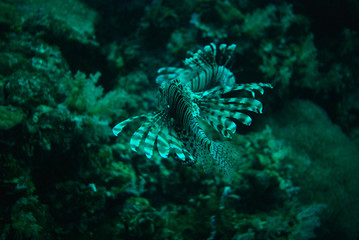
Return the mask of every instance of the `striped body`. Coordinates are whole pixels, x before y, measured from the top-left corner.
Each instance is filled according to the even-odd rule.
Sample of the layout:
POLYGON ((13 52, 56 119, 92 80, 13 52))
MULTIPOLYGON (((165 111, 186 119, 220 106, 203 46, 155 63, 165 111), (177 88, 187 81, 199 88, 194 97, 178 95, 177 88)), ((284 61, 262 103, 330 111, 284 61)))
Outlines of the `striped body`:
POLYGON ((196 156, 196 146, 200 145, 204 146, 204 148, 209 150, 211 142, 199 125, 197 117, 198 117, 198 113, 196 111, 196 106, 192 99, 192 92, 187 90, 186 92, 186 86, 184 86, 177 80, 172 80, 164 89, 163 94, 167 101, 167 107, 168 117, 172 126, 175 130, 180 139, 184 144, 186 148, 192 156, 196 156))
POLYGON ((186 165, 193 165, 197 160, 201 162, 205 172, 210 172, 213 165, 219 166, 222 171, 229 175, 232 168, 232 163, 242 161, 238 157, 236 148, 229 142, 218 142, 210 140, 198 123, 200 119, 206 122, 224 138, 229 139, 236 131, 238 124, 250 125, 252 120, 249 113, 262 113, 262 103, 254 97, 256 92, 263 94, 264 88, 273 86, 265 83, 256 83, 236 84, 235 79, 231 71, 226 67, 235 48, 235 44, 229 45, 221 44, 218 48, 212 43, 195 53, 184 61, 187 68, 178 68, 172 67, 162 68, 158 71, 159 75, 155 81, 160 84, 160 105, 162 110, 130 118, 119 123, 113 128, 113 133, 117 136, 127 124, 138 119, 144 119, 130 140, 131 150, 136 151, 142 146, 147 157, 151 158, 156 148, 161 157, 165 158, 169 157, 171 151, 186 165))

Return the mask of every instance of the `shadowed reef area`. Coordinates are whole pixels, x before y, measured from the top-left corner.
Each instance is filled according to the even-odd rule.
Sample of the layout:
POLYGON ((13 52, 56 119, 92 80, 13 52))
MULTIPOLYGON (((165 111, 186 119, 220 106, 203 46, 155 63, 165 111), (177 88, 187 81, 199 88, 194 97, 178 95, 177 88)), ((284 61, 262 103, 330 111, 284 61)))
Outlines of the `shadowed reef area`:
MULTIPOLYGON (((0 235, 0 239, 193 239, 274 240, 339 239, 358 240, 359 236, 359 26, 359 3, 355 1, 325 1, 197 0, 193 1, 147 0, 122 1, 68 0, 0 0, 0 235), (157 70, 163 67, 182 67, 188 51, 195 52, 212 42, 237 45, 228 68, 234 74, 236 83, 271 83, 274 89, 265 88, 265 94, 256 96, 263 105, 263 115, 248 113, 253 120, 251 127, 239 123, 231 141, 237 147, 241 165, 234 168, 230 183, 220 171, 205 174, 200 164, 184 167, 174 154, 165 159, 155 152, 151 159, 146 158, 143 149, 133 153, 130 144, 131 136, 141 122, 129 126, 116 138, 111 129, 115 124, 133 116, 156 111, 158 100, 157 70)), ((219 141, 224 140, 208 127, 207 133, 219 141)))

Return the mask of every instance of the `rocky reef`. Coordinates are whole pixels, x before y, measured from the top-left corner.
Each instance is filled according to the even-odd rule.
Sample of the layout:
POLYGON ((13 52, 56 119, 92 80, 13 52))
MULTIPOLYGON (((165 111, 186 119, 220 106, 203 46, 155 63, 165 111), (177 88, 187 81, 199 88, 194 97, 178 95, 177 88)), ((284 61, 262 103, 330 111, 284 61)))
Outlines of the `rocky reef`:
POLYGON ((0 239, 277 239, 345 239, 354 240, 359 238, 359 206, 357 201, 359 194, 359 42, 358 29, 359 3, 347 0, 329 3, 308 1, 256 1, 186 0, 181 2, 162 0, 145 1, 43 0, 2 0, 0 4, 0 204, 0 239), (262 116, 256 117, 252 127, 240 126, 232 141, 241 149, 239 156, 247 163, 235 170, 230 184, 221 174, 205 174, 200 166, 184 167, 173 156, 164 160, 157 154, 149 160, 143 154, 130 151, 129 140, 134 129, 124 130, 122 136, 115 138, 110 130, 118 121, 155 109, 158 88, 155 81, 158 68, 171 65, 177 68, 188 50, 194 51, 211 42, 220 43, 233 43, 237 45, 231 69, 238 82, 267 82, 275 87, 260 99, 265 107, 262 116))

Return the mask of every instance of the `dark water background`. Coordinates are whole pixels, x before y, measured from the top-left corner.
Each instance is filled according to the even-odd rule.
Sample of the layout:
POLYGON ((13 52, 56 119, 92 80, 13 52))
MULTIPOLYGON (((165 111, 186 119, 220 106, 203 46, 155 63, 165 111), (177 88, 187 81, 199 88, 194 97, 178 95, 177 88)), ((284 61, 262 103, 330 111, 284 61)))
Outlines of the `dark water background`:
POLYGON ((254 239, 359 239, 359 37, 358 33, 359 5, 358 1, 272 1, 248 0, 226 1, 214 0, 154 1, 2 0, 0 4, 0 227, 0 239, 254 239), (260 99, 264 106, 263 115, 253 115, 253 126, 240 126, 232 141, 242 148, 241 157, 248 163, 236 170, 229 184, 221 173, 204 174, 201 166, 183 167, 175 158, 161 159, 158 154, 149 159, 141 152, 131 152, 129 140, 137 125, 129 125, 118 138, 113 136, 111 129, 115 124, 129 117, 156 110, 158 85, 154 82, 159 68, 167 66, 182 67, 187 51, 195 51, 212 42, 237 45, 230 68, 238 83, 259 82, 271 83, 275 88, 266 90, 260 99))

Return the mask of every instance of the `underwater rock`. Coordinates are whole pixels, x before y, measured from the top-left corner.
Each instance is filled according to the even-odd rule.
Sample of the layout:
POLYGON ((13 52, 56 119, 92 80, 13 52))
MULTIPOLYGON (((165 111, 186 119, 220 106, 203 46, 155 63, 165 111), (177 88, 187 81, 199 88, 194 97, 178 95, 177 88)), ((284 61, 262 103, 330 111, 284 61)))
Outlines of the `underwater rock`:
POLYGON ((85 4, 80 1, 67 0, 61 1, 51 0, 53 1, 35 0, 31 0, 24 4, 20 10, 23 17, 23 21, 27 23, 29 28, 37 32, 40 26, 55 36, 64 37, 69 40, 75 40, 80 42, 83 44, 99 45, 95 40, 95 22, 98 14, 93 10, 89 8, 85 4))
POLYGON ((20 109, 10 106, 0 106, 0 130, 7 130, 12 128, 22 122, 25 117, 25 115, 20 109))
MULTIPOLYGON (((283 139, 293 148, 292 152, 284 161, 293 165, 295 172, 292 179, 294 184, 300 187, 299 198, 302 202, 307 203, 320 202, 328 205, 325 218, 326 223, 336 227, 330 232, 339 234, 333 238, 351 239, 355 239, 358 233, 357 227, 359 223, 359 219, 357 214, 352 214, 358 212, 357 196, 359 195, 359 179, 358 175, 359 167, 359 153, 357 145, 348 138, 337 125, 333 124, 325 111, 310 101, 304 100, 293 100, 285 104, 284 108, 275 115, 274 120, 270 125, 273 130, 273 134, 278 138, 283 139)), ((327 236, 322 239, 327 239, 327 236)))

